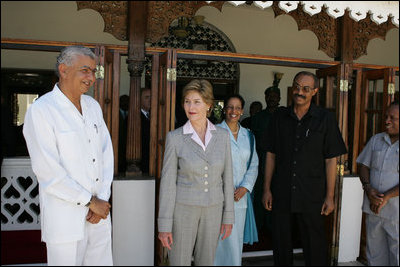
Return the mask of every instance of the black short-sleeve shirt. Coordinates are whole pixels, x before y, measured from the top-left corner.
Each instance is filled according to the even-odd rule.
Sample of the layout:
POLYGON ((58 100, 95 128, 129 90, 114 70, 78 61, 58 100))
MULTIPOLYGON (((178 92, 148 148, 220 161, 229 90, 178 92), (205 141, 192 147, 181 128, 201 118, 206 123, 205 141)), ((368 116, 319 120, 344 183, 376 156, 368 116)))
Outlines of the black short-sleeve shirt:
POLYGON ((325 159, 336 157, 346 153, 347 151, 344 143, 336 120, 334 114, 323 108, 311 104, 310 108, 300 121, 294 112, 293 106, 287 107, 281 107, 274 113, 269 124, 269 130, 267 134, 267 151, 275 154, 275 169, 271 184, 271 189, 273 196, 273 211, 312 212, 320 211, 326 195, 326 182, 325 159))

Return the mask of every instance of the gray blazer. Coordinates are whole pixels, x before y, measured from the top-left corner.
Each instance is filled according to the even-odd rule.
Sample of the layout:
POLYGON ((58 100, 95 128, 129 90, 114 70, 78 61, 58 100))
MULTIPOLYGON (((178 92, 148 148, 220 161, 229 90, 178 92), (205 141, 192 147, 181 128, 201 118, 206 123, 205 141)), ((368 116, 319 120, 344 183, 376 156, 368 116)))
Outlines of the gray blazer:
POLYGON ((230 139, 228 131, 220 127, 216 126, 216 130, 211 131, 212 137, 205 151, 191 138, 191 134, 183 134, 183 126, 177 129, 168 133, 166 141, 161 179, 159 201, 158 228, 159 232, 172 232, 173 218, 175 203, 205 207, 223 203, 223 207, 222 224, 234 224, 234 191, 230 139))

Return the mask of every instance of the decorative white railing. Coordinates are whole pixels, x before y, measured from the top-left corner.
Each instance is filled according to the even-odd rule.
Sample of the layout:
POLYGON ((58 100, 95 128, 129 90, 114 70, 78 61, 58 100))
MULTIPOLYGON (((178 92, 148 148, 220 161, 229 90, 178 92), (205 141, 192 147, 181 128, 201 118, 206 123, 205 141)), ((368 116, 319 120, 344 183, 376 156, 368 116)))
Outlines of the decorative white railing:
POLYGON ((21 158, 4 158, 1 168, 1 231, 24 230, 40 230, 39 189, 37 180, 32 170, 30 158, 25 157, 21 158))

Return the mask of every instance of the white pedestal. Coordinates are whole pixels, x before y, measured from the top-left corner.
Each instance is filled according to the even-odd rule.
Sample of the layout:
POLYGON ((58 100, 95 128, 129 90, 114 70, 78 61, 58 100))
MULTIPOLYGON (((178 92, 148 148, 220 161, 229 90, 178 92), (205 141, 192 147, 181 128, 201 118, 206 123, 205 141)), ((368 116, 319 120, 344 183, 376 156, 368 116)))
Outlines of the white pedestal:
POLYGON ((154 266, 154 240, 155 196, 155 180, 114 180, 112 188, 112 203, 113 253, 114 265, 119 266, 123 265, 128 266, 154 266))
POLYGON ((359 177, 344 177, 343 181, 342 198, 341 207, 340 226, 339 247, 338 262, 348 262, 355 261, 359 255, 360 245, 360 241, 362 218, 363 189, 359 177))

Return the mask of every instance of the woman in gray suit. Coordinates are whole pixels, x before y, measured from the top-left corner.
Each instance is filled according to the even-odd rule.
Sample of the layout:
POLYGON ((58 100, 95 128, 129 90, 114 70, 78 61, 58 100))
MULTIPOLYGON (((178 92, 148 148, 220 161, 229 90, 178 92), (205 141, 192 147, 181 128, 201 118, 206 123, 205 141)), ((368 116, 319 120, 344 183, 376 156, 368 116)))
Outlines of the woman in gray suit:
POLYGON ((223 239, 227 238, 231 233, 234 220, 234 191, 230 139, 228 131, 214 125, 206 118, 210 115, 213 104, 213 92, 211 84, 205 80, 193 80, 183 88, 182 105, 189 120, 185 125, 167 134, 162 173, 160 188, 158 223, 158 237, 161 241, 163 246, 169 249, 169 255, 170 265, 181 266, 190 266, 193 253, 195 265, 213 265, 219 236, 223 239))

